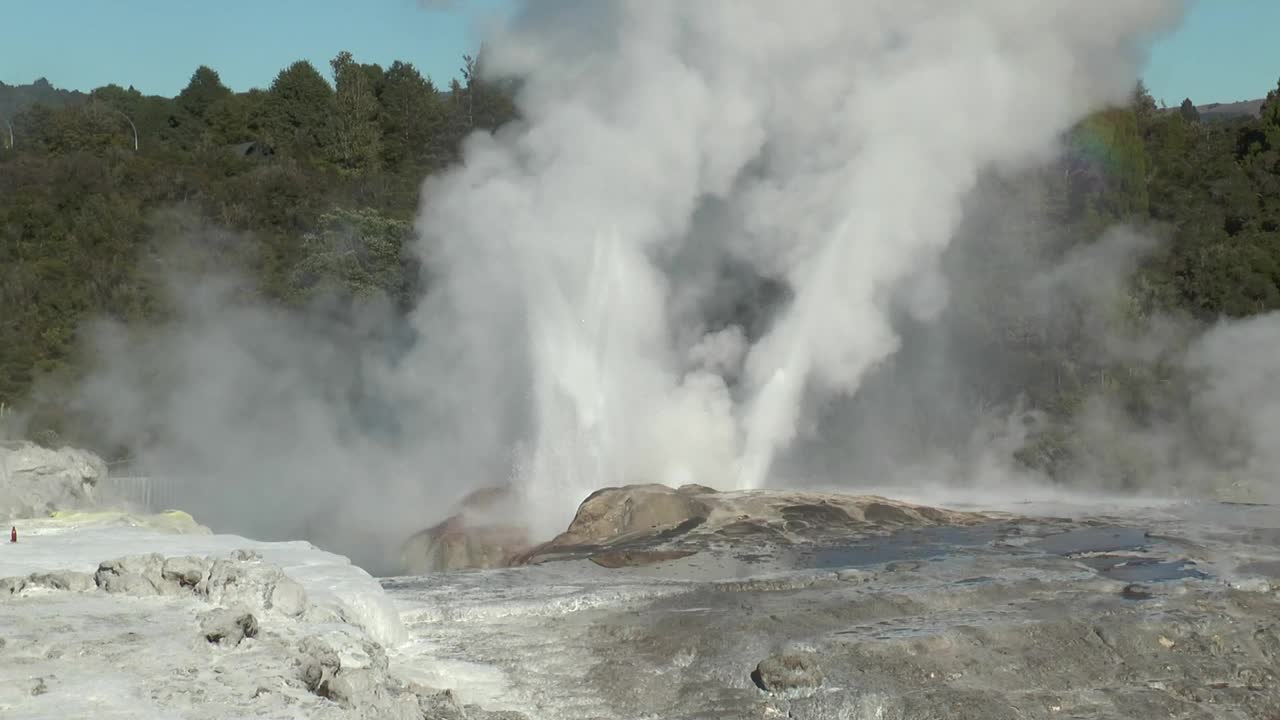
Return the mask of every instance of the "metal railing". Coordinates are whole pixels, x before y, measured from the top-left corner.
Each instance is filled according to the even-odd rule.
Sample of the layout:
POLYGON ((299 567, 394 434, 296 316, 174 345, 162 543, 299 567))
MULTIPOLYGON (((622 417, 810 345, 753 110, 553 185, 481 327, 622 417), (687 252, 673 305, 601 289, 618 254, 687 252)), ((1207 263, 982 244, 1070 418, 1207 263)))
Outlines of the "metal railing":
POLYGON ((178 500, 177 483, 169 478, 136 475, 122 476, 109 475, 98 483, 99 498, 105 504, 123 504, 141 511, 155 513, 178 508, 178 500))

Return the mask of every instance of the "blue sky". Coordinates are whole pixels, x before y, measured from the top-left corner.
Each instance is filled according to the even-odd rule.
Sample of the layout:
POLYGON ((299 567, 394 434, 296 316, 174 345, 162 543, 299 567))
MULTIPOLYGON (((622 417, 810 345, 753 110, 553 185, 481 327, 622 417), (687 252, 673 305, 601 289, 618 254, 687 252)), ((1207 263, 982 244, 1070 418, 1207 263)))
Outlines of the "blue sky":
POLYGON ((174 95, 187 84, 195 68, 203 64, 218 71, 224 83, 236 90, 268 86, 276 73, 297 59, 309 59, 328 77, 328 61, 343 49, 351 51, 358 61, 388 65, 395 59, 411 62, 441 86, 459 74, 464 52, 474 53, 479 38, 472 23, 511 6, 511 0, 435 0, 425 3, 414 0, 0 0, 0 81, 10 84, 27 83, 43 75, 55 86, 83 90, 111 83, 134 86, 145 94, 174 95))
POLYGON ((1275 88, 1280 77, 1280 0, 1197 0, 1179 30, 1155 46, 1145 79, 1154 97, 1176 107, 1187 96, 1198 104, 1259 98, 1275 88))
MULTIPOLYGON (((234 90, 267 86, 278 71, 296 59, 307 58, 327 74, 327 62, 342 49, 350 50, 358 60, 386 65, 395 59, 408 60, 443 86, 458 73, 462 54, 475 49, 478 39, 472 23, 508 9, 515 0, 432 0, 430 11, 418 0, 0 0, 4 10, 0 34, 0 81, 18 85, 45 76, 56 86, 86 90, 109 83, 132 84, 145 93, 173 95, 185 86, 196 65, 211 65, 234 90)), ((1280 74, 1280 0, 1198 0, 1182 29, 1156 46, 1146 79, 1154 97, 1174 106, 1187 96, 1200 103, 1261 97, 1275 87, 1280 74)))

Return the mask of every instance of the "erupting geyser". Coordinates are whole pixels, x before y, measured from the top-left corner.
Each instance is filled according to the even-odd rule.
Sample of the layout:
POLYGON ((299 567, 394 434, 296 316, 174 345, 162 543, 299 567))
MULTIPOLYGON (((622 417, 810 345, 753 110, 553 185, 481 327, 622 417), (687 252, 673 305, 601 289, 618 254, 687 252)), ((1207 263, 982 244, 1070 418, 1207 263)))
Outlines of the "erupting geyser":
MULTIPOLYGON (((404 537, 443 518, 467 492, 513 480, 533 533, 547 538, 564 529, 582 498, 602 485, 698 482, 725 490, 782 482, 797 441, 845 443, 817 411, 859 391, 870 372, 898 349, 901 317, 929 321, 948 301, 939 264, 977 180, 986 173, 1015 173, 1054 157, 1061 133, 1093 110, 1129 99, 1149 38, 1177 21, 1181 0, 979 0, 945 4, 930 0, 542 0, 525 4, 486 44, 484 71, 517 79, 520 122, 466 140, 460 165, 425 182, 416 249, 431 277, 422 296, 392 351, 363 343, 362 316, 353 329, 315 328, 280 310, 234 303, 235 285, 178 279, 181 323, 140 343, 109 332, 96 353, 104 360, 87 396, 127 444, 154 427, 164 429, 142 458, 153 474, 189 478, 176 502, 218 529, 274 538, 304 536, 364 561, 391 556, 404 537), (781 289, 765 304, 748 298, 762 286, 781 289)), ((828 480, 837 483, 852 473, 837 462, 828 480)))
POLYGON ((855 392, 865 373, 897 348, 887 306, 909 287, 911 312, 927 319, 945 303, 946 291, 934 268, 959 220, 961 202, 983 170, 1012 171, 1049 157, 1061 132, 1090 111, 1128 98, 1149 38, 1176 18, 1177 0, 1125 0, 1103 4, 986 0, 946 5, 924 0, 675 2, 532 2, 490 46, 489 71, 521 78, 522 125, 470 141, 464 165, 428 183, 421 223, 424 252, 448 269, 444 282, 424 303, 424 336, 448 335, 471 358, 503 357, 459 365, 448 377, 460 397, 522 398, 531 383, 533 411, 515 435, 529 442, 517 478, 536 519, 557 530, 581 498, 601 485, 651 481, 749 488, 765 484, 775 459, 793 440, 808 397, 855 392), (764 336, 748 347, 729 347, 708 363, 706 343, 724 332, 696 311, 708 292, 705 269, 728 261, 789 284, 795 297, 764 336))

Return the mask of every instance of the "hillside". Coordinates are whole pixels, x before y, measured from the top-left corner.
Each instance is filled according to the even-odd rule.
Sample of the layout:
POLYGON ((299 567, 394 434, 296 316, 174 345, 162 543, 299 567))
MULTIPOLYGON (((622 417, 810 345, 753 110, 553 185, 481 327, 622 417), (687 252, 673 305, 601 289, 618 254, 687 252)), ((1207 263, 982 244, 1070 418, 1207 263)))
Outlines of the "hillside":
POLYGON ((8 120, 38 104, 53 108, 57 108, 86 103, 89 96, 84 93, 56 88, 44 78, 40 78, 29 84, 10 85, 0 82, 0 118, 8 120))
MULTIPOLYGON (((12 119, 18 147, 0 154, 0 401, 11 409, 9 431, 53 442, 72 440, 125 458, 160 434, 161 426, 120 431, 117 421, 89 410, 77 392, 108 346, 146 347, 147 334, 183 321, 197 310, 180 290, 198 278, 235 277, 222 300, 271 309, 297 321, 322 356, 338 352, 340 373, 323 371, 354 417, 383 419, 368 428, 389 443, 401 432, 384 411, 395 399, 375 395, 349 367, 366 360, 340 354, 359 348, 393 356, 415 340, 405 319, 434 279, 430 262, 411 250, 423 179, 453 164, 469 134, 495 130, 516 117, 513 87, 481 81, 474 58, 463 58, 463 80, 439 90, 409 64, 369 65, 340 53, 327 76, 304 61, 282 69, 268 89, 232 93, 211 68, 200 67, 177 98, 148 97, 113 84, 83 97, 38 84, 3 90, 8 101, 29 103, 12 119), (367 321, 373 311, 389 314, 377 323, 367 321)), ((1012 178, 987 177, 946 262, 952 300, 937 327, 905 340, 898 367, 884 369, 873 381, 906 384, 911 393, 884 390, 885 396, 908 401, 919 441, 961 445, 977 419, 935 411, 939 391, 909 378, 914 366, 927 367, 933 341, 986 360, 957 364, 945 380, 958 408, 1030 409, 1045 418, 1017 452, 1021 462, 1056 475, 1074 472, 1088 463, 1117 464, 1124 483, 1145 472, 1127 449, 1101 449, 1077 421, 1101 399, 1139 427, 1177 413, 1191 387, 1165 354, 1117 356, 1109 350, 1118 338, 1099 336, 1100 317, 1132 344, 1173 320, 1193 335, 1221 318, 1251 318, 1280 308, 1280 91, 1271 93, 1257 114, 1238 114, 1251 103, 1206 106, 1200 120, 1161 111, 1141 87, 1130 104, 1090 116, 1067 136, 1059 162, 1012 178), (1139 229, 1157 243, 1104 297, 1035 299, 1042 275, 1103 241, 1116 225, 1139 229)), ((724 291, 716 298, 715 320, 759 333, 787 297, 772 278, 738 277, 723 267, 724 291)))
POLYGON ((1247 117, 1259 117, 1266 99, 1261 98, 1257 99, 1225 103, 1213 103, 1196 106, 1202 117, 1222 118, 1247 117))

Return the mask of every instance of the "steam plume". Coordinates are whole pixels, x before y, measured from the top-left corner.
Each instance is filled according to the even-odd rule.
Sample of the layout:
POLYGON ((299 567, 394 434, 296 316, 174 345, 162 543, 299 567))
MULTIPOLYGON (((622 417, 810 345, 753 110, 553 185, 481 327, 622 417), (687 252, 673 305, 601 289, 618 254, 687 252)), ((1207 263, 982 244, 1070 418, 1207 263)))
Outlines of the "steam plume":
POLYGON ((1145 42, 1178 19, 1178 0, 936 2, 932 0, 722 0, 543 0, 529 3, 487 44, 486 71, 520 79, 520 123, 467 140, 463 164, 425 183, 417 250, 437 280, 411 315, 417 338, 410 348, 349 348, 266 311, 225 311, 218 296, 187 304, 187 328, 145 347, 115 347, 91 396, 99 407, 118 408, 119 429, 161 417, 167 433, 152 461, 202 478, 205 517, 260 534, 287 521, 348 552, 391 541, 438 519, 469 489, 514 479, 536 534, 561 530, 580 499, 599 486, 641 481, 756 488, 774 479, 776 462, 820 416, 824 400, 852 396, 901 345, 894 312, 928 323, 948 304, 940 262, 982 172, 1013 173, 1053 157, 1059 135, 1091 111, 1126 100, 1143 61, 1145 42), (160 366, 164 382, 137 372, 160 366))
POLYGON ((960 220, 963 201, 983 170, 1014 171, 1051 156, 1060 133, 1092 110, 1127 99, 1142 60, 1143 41, 1174 19, 1179 3, 1141 0, 1096 6, 992 0, 942 8, 931 2, 813 0, 802 3, 553 2, 531 4, 493 48, 490 69, 525 81, 519 101, 525 125, 471 141, 465 166, 427 184, 422 247, 450 278, 424 305, 422 333, 466 337, 468 357, 508 356, 512 329, 520 329, 525 374, 503 375, 481 362, 460 385, 511 396, 527 381, 533 389, 532 444, 522 483, 538 516, 561 522, 568 503, 602 484, 641 481, 759 487, 768 481, 774 458, 794 440, 808 396, 852 395, 866 374, 899 346, 888 306, 909 285, 911 312, 925 320, 947 303, 937 264, 960 220), (707 346, 744 337, 740 329, 708 326, 705 315, 681 312, 678 298, 696 305, 708 275, 695 269, 732 263, 788 285, 794 298, 763 336, 707 365, 707 346), (451 305, 450 332, 430 310, 451 305))

